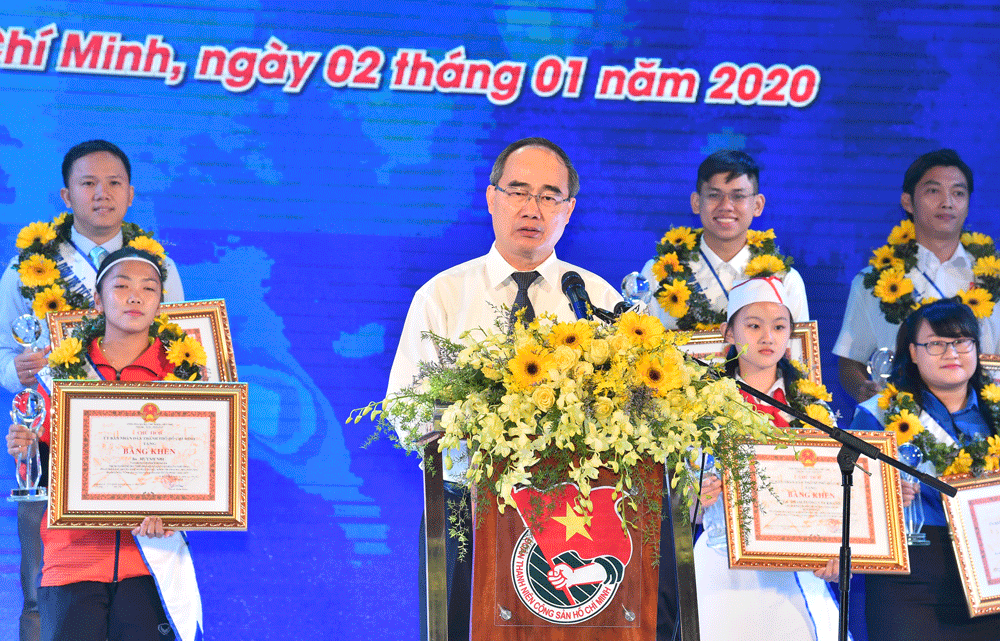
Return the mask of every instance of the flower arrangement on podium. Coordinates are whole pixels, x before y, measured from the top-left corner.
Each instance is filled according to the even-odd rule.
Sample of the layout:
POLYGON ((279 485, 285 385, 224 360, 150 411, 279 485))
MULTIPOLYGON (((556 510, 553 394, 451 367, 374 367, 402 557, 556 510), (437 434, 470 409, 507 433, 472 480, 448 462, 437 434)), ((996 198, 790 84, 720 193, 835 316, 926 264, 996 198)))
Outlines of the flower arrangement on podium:
POLYGON ((741 489, 740 496, 752 497, 751 442, 768 438, 780 438, 781 432, 742 398, 733 379, 719 376, 715 369, 695 362, 677 347, 688 335, 666 331, 657 318, 627 311, 614 325, 593 321, 559 322, 545 314, 528 324, 465 332, 461 344, 432 334, 425 335, 436 343, 440 359, 438 363, 422 363, 417 380, 408 388, 384 400, 354 411, 348 420, 358 421, 368 414, 377 423, 376 434, 400 435, 403 447, 411 448, 428 430, 436 407, 443 405, 441 451, 467 443, 469 455, 467 481, 476 487, 481 507, 484 495, 494 499, 501 513, 507 505, 516 506, 511 492, 520 486, 530 486, 543 492, 569 480, 579 486, 579 506, 587 510, 591 485, 602 467, 618 475, 615 493, 628 494, 628 506, 636 511, 636 501, 654 498, 644 496, 636 476, 643 465, 662 462, 672 473, 672 483, 691 499, 693 492, 685 459, 693 449, 711 453, 741 489))

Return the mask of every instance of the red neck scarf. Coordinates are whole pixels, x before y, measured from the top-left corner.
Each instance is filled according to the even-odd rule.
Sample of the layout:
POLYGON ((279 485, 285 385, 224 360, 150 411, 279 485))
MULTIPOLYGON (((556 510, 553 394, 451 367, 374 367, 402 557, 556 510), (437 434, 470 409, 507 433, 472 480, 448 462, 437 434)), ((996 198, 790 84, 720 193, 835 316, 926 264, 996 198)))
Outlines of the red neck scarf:
MULTIPOLYGON (((789 423, 783 417, 779 409, 760 400, 741 389, 740 392, 743 397, 761 413, 770 415, 775 426, 780 427, 789 427, 789 423)), ((771 396, 776 400, 785 404, 786 400, 784 392, 781 388, 777 388, 771 396)))

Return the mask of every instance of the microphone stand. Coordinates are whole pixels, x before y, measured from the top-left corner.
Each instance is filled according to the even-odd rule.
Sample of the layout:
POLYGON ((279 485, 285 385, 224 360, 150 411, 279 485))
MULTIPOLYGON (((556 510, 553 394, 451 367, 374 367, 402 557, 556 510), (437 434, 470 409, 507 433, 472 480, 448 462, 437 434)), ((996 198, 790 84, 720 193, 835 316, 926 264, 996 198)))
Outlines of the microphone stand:
MULTIPOLYGON (((842 445, 837 458, 841 470, 843 491, 842 541, 839 560, 839 583, 840 605, 839 640, 844 641, 848 640, 849 602, 849 592, 851 572, 850 523, 851 490, 853 483, 853 470, 861 453, 873 460, 879 460, 915 477, 921 482, 951 497, 955 496, 957 492, 955 488, 888 455, 883 453, 875 446, 839 428, 828 426, 797 411, 783 402, 778 401, 736 379, 737 386, 748 394, 776 408, 825 433, 842 445)), ((693 357, 689 357, 699 364, 710 367, 708 363, 693 357)))

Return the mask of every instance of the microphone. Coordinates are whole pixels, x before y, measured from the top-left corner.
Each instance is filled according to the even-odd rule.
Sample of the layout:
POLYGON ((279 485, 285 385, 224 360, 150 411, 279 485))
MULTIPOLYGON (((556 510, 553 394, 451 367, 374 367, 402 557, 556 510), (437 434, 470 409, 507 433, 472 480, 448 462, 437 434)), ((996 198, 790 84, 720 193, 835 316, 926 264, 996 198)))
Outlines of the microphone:
POLYGON ((582 278, 576 271, 569 271, 562 274, 561 283, 562 290, 569 300, 571 306, 578 319, 583 319, 592 320, 592 315, 591 311, 592 307, 582 278))

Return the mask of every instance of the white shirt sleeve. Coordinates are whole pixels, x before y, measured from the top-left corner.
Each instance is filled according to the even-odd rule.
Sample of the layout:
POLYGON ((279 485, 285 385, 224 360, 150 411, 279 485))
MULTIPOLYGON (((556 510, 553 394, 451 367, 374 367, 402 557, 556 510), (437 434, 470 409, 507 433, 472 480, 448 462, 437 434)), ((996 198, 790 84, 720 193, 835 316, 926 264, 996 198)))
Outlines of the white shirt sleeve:
MULTIPOLYGON (((878 301, 865 289, 863 284, 864 272, 860 272, 853 280, 851 286, 841 330, 832 351, 835 355, 860 362, 867 363, 871 355, 879 346, 876 341, 875 327, 872 326, 869 307, 873 304, 877 307, 878 301)), ((877 309, 878 314, 882 312, 877 309)))
MULTIPOLYGON (((13 359, 25 349, 15 341, 10 330, 13 323, 20 315, 31 312, 30 305, 21 295, 19 289, 21 283, 19 275, 13 268, 16 263, 16 255, 10 262, 0 278, 0 384, 11 393, 16 393, 24 387, 18 379, 13 359)), ((47 331, 43 323, 43 333, 47 331)))
POLYGON ((807 298, 803 279, 797 270, 791 268, 785 277, 782 282, 785 287, 788 298, 788 306, 793 318, 797 322, 802 322, 811 320, 809 313, 807 298))

